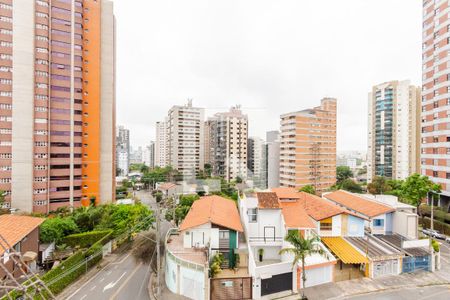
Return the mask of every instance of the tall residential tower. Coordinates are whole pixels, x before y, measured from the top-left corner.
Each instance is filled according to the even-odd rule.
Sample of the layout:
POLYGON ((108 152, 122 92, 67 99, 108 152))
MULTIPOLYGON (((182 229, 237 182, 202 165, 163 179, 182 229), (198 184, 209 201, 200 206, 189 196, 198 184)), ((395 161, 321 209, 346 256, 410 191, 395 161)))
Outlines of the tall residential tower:
POLYGON ((112 1, 74 0, 57 1, 39 0, 4 0, 0 7, 0 189, 6 192, 6 206, 16 208, 26 212, 47 212, 62 206, 73 206, 88 205, 94 197, 98 203, 113 201, 115 193, 114 182, 115 132, 115 25, 112 1))
POLYGON ((298 189, 306 185, 313 185, 319 194, 335 184, 336 178, 336 99, 332 98, 323 98, 319 107, 281 115, 280 158, 280 186, 291 187, 298 189))
POLYGON ((420 88, 415 86, 410 85, 409 80, 403 81, 391 81, 374 86, 369 94, 368 107, 368 113, 369 119, 368 128, 367 179, 370 183, 374 176, 381 176, 394 179, 404 179, 413 173, 419 172, 420 164, 419 156, 420 150, 420 88))

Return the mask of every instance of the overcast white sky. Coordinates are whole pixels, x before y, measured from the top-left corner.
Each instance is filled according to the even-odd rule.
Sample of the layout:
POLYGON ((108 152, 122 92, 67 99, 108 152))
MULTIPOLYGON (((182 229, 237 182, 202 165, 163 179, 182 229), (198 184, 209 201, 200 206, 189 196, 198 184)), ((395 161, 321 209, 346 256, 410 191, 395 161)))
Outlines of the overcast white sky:
POLYGON ((316 106, 324 96, 338 98, 338 150, 367 150, 367 95, 372 86, 385 81, 409 79, 416 85, 421 84, 421 0, 275 0, 271 1, 257 0, 194 0, 114 0, 117 23, 117 124, 130 128, 132 146, 145 145, 155 137, 155 122, 163 119, 172 105, 185 103, 187 98, 193 98, 195 106, 207 108, 208 115, 220 110, 227 110, 229 106, 239 104, 249 116, 250 135, 265 137, 265 131, 279 129, 279 114, 316 106))

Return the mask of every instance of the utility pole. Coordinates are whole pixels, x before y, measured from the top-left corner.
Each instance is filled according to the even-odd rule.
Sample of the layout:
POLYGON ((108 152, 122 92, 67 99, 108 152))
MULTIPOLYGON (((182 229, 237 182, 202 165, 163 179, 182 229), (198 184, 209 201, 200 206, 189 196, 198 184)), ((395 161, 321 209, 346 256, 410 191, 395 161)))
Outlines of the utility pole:
POLYGON ((161 231, 160 220, 160 204, 157 197, 156 202, 156 225, 157 235, 156 233, 157 239, 156 243, 157 247, 157 295, 156 299, 161 299, 161 289, 160 291, 161 284, 160 279, 161 263, 160 244, 161 236, 160 229, 161 231))

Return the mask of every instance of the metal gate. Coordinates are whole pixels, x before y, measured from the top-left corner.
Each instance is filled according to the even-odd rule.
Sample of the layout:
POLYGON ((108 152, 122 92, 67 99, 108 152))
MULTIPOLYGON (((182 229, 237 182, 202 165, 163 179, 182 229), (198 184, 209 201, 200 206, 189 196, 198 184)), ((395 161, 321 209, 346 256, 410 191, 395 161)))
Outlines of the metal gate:
POLYGON ((211 300, 243 300, 252 299, 252 277, 239 277, 237 278, 212 278, 210 281, 211 285, 210 288, 210 292, 211 300))
POLYGON ((287 273, 275 275, 274 275, 270 278, 261 280, 261 296, 267 295, 279 292, 290 290, 292 290, 292 283, 293 279, 292 272, 287 273))
POLYGON ((419 256, 415 257, 409 256, 411 257, 404 257, 403 259, 402 266, 402 272, 405 273, 410 273, 414 272, 418 270, 430 271, 430 257, 428 256, 419 256))

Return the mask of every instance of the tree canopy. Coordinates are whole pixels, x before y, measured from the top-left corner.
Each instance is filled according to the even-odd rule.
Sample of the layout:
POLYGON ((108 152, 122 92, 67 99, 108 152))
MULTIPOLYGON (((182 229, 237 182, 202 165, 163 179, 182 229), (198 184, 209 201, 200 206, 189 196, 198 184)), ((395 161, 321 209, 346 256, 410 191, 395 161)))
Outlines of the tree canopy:
POLYGON ((419 207, 423 200, 427 195, 429 191, 440 192, 440 185, 434 183, 426 176, 415 173, 407 178, 403 183, 401 189, 402 187, 402 197, 412 205, 419 207))
POLYGON ((353 173, 349 167, 347 166, 338 166, 336 169, 336 177, 337 183, 339 183, 349 178, 353 177, 353 173))
POLYGON ((387 179, 385 177, 379 176, 375 176, 372 181, 372 182, 367 185, 368 192, 372 194, 384 194, 392 190, 392 188, 388 183, 387 179))
POLYGON ((307 185, 303 186, 303 187, 299 189, 299 191, 304 192, 311 194, 316 194, 316 191, 314 186, 312 185, 307 185))

